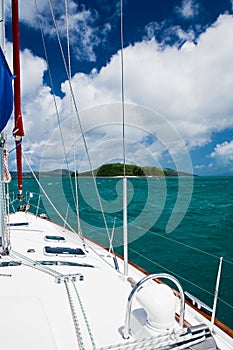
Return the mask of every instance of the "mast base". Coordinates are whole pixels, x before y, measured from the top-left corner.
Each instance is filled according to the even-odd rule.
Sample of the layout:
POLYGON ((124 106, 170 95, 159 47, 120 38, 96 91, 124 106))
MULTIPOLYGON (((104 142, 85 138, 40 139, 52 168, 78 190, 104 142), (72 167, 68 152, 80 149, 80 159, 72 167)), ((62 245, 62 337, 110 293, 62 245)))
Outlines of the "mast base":
POLYGON ((21 203, 24 199, 24 197, 23 193, 19 193, 17 194, 17 198, 21 203))

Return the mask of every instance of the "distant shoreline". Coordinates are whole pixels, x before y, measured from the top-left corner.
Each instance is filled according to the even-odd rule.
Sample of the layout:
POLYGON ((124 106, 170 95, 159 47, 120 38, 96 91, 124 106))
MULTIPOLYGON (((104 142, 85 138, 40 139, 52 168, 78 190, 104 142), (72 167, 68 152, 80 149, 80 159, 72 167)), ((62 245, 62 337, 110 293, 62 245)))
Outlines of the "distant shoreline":
MULTIPOLYGON (((138 178, 166 177, 189 176, 197 176, 197 175, 181 171, 177 171, 173 169, 167 168, 160 168, 147 166, 141 167, 134 165, 127 164, 125 168, 125 174, 127 177, 138 178)), ((115 163, 113 164, 105 164, 98 168, 93 170, 94 175, 99 178, 114 177, 123 177, 124 169, 124 165, 120 163, 115 163)), ((35 175, 38 177, 50 178, 55 177, 70 177, 68 176, 75 177, 75 172, 64 169, 56 169, 56 170, 44 172, 34 171, 35 175)), ((76 173, 78 177, 92 177, 92 171, 86 171, 88 172, 76 173)), ((23 178, 34 178, 33 174, 30 172, 23 172, 23 178)), ((10 172, 13 179, 17 177, 17 172, 10 172)))

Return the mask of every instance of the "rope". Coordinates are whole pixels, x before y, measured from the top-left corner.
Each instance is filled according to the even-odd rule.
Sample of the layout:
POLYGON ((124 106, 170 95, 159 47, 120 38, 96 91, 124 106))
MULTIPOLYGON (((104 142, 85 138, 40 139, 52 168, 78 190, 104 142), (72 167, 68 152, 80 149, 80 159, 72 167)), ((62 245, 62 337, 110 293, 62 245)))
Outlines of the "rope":
MULTIPOLYGON (((75 304, 70 287, 70 286, 66 280, 64 281, 68 298, 71 310, 73 322, 74 324, 76 336, 78 343, 80 349, 85 349, 84 342, 82 335, 81 328, 78 320, 77 311, 77 307, 75 307, 75 304)), ((76 286, 74 281, 72 281, 72 285, 79 305, 82 313, 83 317, 91 342, 92 346, 92 350, 96 350, 96 347, 93 335, 87 318, 86 313, 76 286)))
POLYGON ((2 222, 3 235, 1 245, 4 246, 4 254, 8 254, 9 250, 10 240, 9 228, 7 226, 7 208, 5 204, 9 204, 9 201, 6 202, 6 198, 8 199, 9 198, 7 194, 8 192, 8 184, 11 180, 11 176, 8 169, 8 161, 7 163, 8 152, 6 148, 4 148, 4 145, 5 141, 3 135, 1 135, 1 142, 0 153, 1 151, 0 168, 1 173, 0 176, 0 204, 2 208, 2 218, 3 224, 2 222))
MULTIPOLYGON (((15 257, 20 258, 26 266, 29 266, 34 268, 40 271, 48 274, 54 277, 58 277, 63 276, 62 274, 48 267, 43 265, 38 262, 27 257, 15 251, 11 250, 10 257, 14 258, 15 257)), ((84 344, 81 335, 81 331, 78 323, 78 319, 76 313, 73 300, 68 285, 68 281, 64 280, 65 285, 71 310, 73 320, 75 328, 75 331, 80 350, 85 350, 84 344)))
POLYGON ((79 348, 81 350, 85 350, 84 344, 83 341, 81 334, 80 326, 79 326, 77 314, 76 313, 74 304, 70 289, 69 290, 68 282, 66 281, 64 281, 68 298, 71 310, 73 321, 75 329, 76 337, 78 342, 79 348))
POLYGON ((5 149, 3 151, 3 157, 4 173, 4 177, 3 181, 6 183, 9 183, 11 181, 11 177, 8 167, 8 151, 9 150, 5 149))
POLYGON ((93 348, 93 350, 97 349, 96 348, 96 347, 93 335, 91 331, 91 330, 86 314, 84 307, 81 301, 81 299, 76 286, 74 281, 72 281, 73 286, 79 303, 83 316, 90 338, 93 348))
POLYGON ((190 332, 188 334, 187 330, 181 329, 183 330, 174 331, 174 330, 168 333, 163 334, 156 337, 145 338, 138 340, 128 341, 126 342, 99 348, 98 350, 112 350, 123 349, 127 350, 146 349, 177 349, 175 350, 190 349, 194 345, 199 343, 205 340, 205 330, 203 330, 199 333, 194 334, 190 332))

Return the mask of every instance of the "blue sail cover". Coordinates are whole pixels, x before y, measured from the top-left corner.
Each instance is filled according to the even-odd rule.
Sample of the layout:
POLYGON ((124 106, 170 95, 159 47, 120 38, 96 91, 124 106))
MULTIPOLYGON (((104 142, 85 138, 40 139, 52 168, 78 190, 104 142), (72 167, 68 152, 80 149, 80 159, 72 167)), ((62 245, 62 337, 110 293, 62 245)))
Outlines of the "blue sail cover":
POLYGON ((9 68, 4 55, 0 46, 0 132, 4 129, 11 115, 13 107, 13 94, 12 81, 13 77, 11 72, 9 68))

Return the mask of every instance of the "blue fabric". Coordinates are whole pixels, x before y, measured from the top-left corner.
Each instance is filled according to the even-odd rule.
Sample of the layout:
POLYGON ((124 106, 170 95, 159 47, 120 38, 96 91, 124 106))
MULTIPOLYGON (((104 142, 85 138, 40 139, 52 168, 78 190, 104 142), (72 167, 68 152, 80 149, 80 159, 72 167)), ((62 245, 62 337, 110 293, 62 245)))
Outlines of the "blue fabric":
POLYGON ((11 115, 13 107, 13 94, 12 81, 13 77, 11 72, 9 68, 4 55, 0 47, 0 132, 4 129, 11 115))

